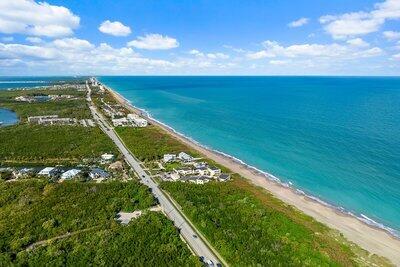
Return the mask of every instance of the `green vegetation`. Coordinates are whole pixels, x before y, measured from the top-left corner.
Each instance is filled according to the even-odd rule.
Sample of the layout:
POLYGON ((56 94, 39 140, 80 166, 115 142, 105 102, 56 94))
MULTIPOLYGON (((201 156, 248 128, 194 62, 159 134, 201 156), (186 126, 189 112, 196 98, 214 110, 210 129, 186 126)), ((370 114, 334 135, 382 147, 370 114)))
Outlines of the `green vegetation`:
POLYGON ((22 124, 13 126, 0 128, 0 163, 4 165, 12 165, 16 163, 35 163, 72 164, 81 163, 83 158, 97 158, 102 154, 108 152, 117 154, 117 150, 111 140, 97 127, 63 126, 46 126, 22 124))
POLYGON ((0 91, 0 107, 7 108, 15 111, 24 122, 28 116, 53 115, 58 115, 61 117, 69 117, 78 119, 89 118, 91 117, 90 111, 87 106, 85 98, 84 99, 85 93, 72 88, 71 89, 49 90, 50 89, 32 90, 22 90, 0 91), (49 95, 56 94, 72 95, 79 98, 78 99, 62 100, 42 102, 38 102, 28 103, 15 101, 15 96, 28 96, 49 95))
POLYGON ((139 160, 144 161, 148 161, 160 159, 162 158, 164 154, 171 153, 178 153, 184 150, 194 156, 198 156, 198 153, 194 151, 189 149, 183 144, 174 138, 164 132, 155 126, 148 126, 150 127, 141 128, 121 127, 116 128, 117 132, 127 146, 131 151, 139 160))
POLYGON ((174 169, 178 169, 182 167, 183 165, 179 162, 170 162, 172 163, 168 163, 164 164, 165 170, 166 171, 168 172, 174 170, 174 169))
MULTIPOLYGON (((250 184, 242 178, 237 177, 232 181, 225 183, 212 183, 201 185, 183 183, 163 182, 162 186, 182 207, 185 213, 210 242, 221 254, 229 264, 236 266, 252 266, 256 265, 265 266, 332 266, 341 265, 346 266, 357 265, 359 255, 354 255, 353 246, 348 243, 337 233, 277 199, 265 191, 250 184)), ((369 261, 367 253, 362 261, 369 261)))
POLYGON ((136 182, 81 183, 77 182, 65 182, 57 185, 44 180, 29 179, 24 181, 12 182, 0 182, 0 266, 13 264, 41 266, 46 265, 54 266, 69 265, 75 266, 98 265, 104 266, 117 265, 141 265, 162 266, 166 264, 174 266, 191 265, 196 264, 196 259, 190 253, 187 247, 180 239, 177 231, 173 224, 162 215, 148 212, 141 217, 133 221, 127 226, 120 225, 115 219, 117 212, 148 208, 156 203, 146 187, 136 182))

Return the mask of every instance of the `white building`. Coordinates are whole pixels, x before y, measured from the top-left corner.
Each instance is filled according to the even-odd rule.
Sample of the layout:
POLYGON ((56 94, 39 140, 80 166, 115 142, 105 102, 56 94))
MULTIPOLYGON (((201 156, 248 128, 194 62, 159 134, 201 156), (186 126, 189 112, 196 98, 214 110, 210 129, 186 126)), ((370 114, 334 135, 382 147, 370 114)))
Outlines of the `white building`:
POLYGON ((183 176, 190 175, 191 175, 195 174, 195 170, 194 170, 190 168, 181 168, 179 169, 173 170, 177 173, 183 176))
POLYGON ((180 179, 180 174, 176 172, 172 172, 170 175, 170 178, 174 181, 176 181, 180 179))
POLYGON ((189 162, 193 161, 193 157, 184 152, 180 152, 178 156, 179 159, 184 162, 189 162))
POLYGON ((113 160, 114 159, 114 155, 112 154, 104 153, 106 154, 101 155, 102 160, 109 161, 113 160))
POLYGON ((70 170, 69 170, 65 172, 61 175, 61 179, 66 180, 71 179, 77 176, 81 171, 81 170, 76 169, 72 169, 70 170))
POLYGON ((38 175, 45 176, 52 176, 57 173, 57 169, 53 167, 47 167, 43 169, 38 173, 38 175))
POLYGON ((127 118, 123 117, 123 118, 116 119, 112 119, 112 122, 115 127, 120 126, 126 126, 130 125, 130 123, 127 118))
POLYGON ((217 176, 221 174, 221 170, 218 168, 214 166, 210 166, 208 167, 208 171, 211 177, 212 176, 217 176))
POLYGON ((147 120, 144 119, 140 117, 136 114, 128 114, 127 117, 127 119, 136 125, 136 126, 141 127, 146 127, 148 124, 147 120))
POLYGON ((171 162, 176 160, 176 155, 174 154, 164 154, 163 158, 163 162, 166 163, 171 162))

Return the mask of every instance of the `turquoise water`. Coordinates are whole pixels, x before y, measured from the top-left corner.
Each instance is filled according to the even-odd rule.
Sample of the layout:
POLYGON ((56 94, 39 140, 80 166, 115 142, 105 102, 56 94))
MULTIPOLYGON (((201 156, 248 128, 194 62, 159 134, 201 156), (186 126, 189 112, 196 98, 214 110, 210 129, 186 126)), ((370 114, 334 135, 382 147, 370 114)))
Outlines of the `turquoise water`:
POLYGON ((277 176, 280 180, 333 205, 343 208, 358 216, 362 215, 396 230, 400 230, 400 78, 298 77, 100 77, 100 80, 123 95, 135 105, 146 110, 155 118, 169 125, 179 132, 213 149, 229 154, 261 170, 277 176))
POLYGON ((0 127, 7 126, 15 124, 19 121, 18 117, 16 113, 10 110, 6 109, 0 108, 0 127))

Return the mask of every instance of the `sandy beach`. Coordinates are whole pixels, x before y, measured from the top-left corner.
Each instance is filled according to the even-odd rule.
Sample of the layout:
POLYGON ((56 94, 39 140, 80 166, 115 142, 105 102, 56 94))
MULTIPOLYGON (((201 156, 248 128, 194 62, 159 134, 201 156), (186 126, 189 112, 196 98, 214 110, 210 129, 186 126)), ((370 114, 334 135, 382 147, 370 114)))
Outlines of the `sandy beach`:
MULTIPOLYGON (((171 135, 192 148, 198 151, 207 157, 248 179, 255 185, 264 188, 286 203, 293 206, 322 223, 341 232, 345 237, 371 253, 386 257, 395 265, 400 266, 400 240, 384 230, 370 225, 353 216, 341 212, 336 209, 323 204, 305 195, 300 194, 290 187, 286 187, 277 182, 266 178, 264 174, 260 173, 237 161, 229 157, 208 149, 194 142, 175 132, 170 128, 158 122, 151 118, 146 117, 151 123, 162 128, 171 135)), ((141 110, 134 107, 123 97, 109 88, 106 87, 122 105, 136 113, 142 113, 141 110)))

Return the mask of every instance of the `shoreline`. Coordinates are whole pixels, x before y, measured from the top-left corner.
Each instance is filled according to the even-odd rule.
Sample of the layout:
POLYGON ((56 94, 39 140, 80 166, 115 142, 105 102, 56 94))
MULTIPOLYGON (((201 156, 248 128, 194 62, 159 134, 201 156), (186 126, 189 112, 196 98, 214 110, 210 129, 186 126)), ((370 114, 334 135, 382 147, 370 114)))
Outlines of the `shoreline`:
POLYGON ((219 151, 214 150, 205 146, 178 132, 171 127, 151 117, 146 110, 135 107, 131 102, 114 90, 102 83, 101 83, 116 99, 119 103, 128 109, 143 116, 151 122, 164 130, 169 134, 186 145, 243 177, 253 184, 261 187, 269 192, 282 201, 294 207, 318 221, 343 234, 345 238, 371 253, 386 257, 393 263, 400 266, 400 238, 389 228, 381 224, 374 221, 363 214, 359 217, 339 207, 329 204, 298 189, 292 187, 288 184, 283 183, 276 177, 247 164, 241 160, 219 151))

